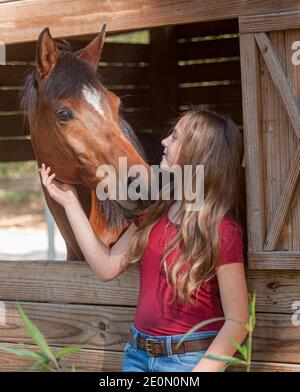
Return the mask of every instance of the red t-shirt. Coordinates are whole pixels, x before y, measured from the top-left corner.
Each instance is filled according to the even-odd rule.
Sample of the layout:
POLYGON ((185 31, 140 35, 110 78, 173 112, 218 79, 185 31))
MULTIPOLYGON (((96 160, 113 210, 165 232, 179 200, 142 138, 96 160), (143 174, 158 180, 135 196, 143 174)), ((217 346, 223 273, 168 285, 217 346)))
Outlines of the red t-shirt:
MULTIPOLYGON (((134 324, 140 331, 150 335, 172 335, 183 334, 200 322, 214 317, 224 317, 217 279, 216 275, 201 285, 200 290, 193 294, 194 304, 182 305, 177 298, 172 304, 168 304, 173 294, 173 287, 166 281, 164 269, 161 263, 165 242, 170 240, 176 233, 177 229, 175 224, 171 222, 166 213, 153 227, 149 235, 149 240, 140 264, 140 282, 138 303, 134 320, 134 324)), ((230 217, 226 215, 221 222, 219 227, 220 239, 220 256, 218 265, 244 262, 243 248, 243 234, 241 226, 230 217)), ((221 320, 207 325, 195 331, 219 331, 225 321, 221 320)), ((180 250, 178 248, 167 257, 168 264, 172 262, 180 250)), ((141 217, 134 221, 137 226, 141 223, 141 217)))

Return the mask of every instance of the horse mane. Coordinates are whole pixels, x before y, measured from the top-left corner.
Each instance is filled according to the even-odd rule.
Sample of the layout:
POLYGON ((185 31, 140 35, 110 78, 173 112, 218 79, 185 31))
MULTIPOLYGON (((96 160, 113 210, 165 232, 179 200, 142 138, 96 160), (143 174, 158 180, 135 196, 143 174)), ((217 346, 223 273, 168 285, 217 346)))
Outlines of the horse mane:
MULTIPOLYGON (((54 72, 50 76, 46 83, 43 93, 49 99, 66 99, 70 97, 74 97, 79 99, 82 92, 83 84, 90 88, 103 89, 102 79, 99 73, 95 73, 90 65, 85 61, 78 58, 81 50, 74 53, 69 42, 62 39, 55 39, 59 52, 57 61, 54 72)), ((24 114, 24 126, 31 127, 34 123, 36 117, 37 99, 37 90, 36 71, 34 67, 26 77, 24 85, 19 96, 20 108, 24 114)), ((98 200, 104 219, 105 223, 117 228, 125 222, 124 214, 116 202, 109 200, 98 200)), ((124 134, 144 160, 147 161, 146 155, 141 143, 133 130, 123 116, 122 111, 123 108, 121 103, 119 117, 120 127, 124 134)))

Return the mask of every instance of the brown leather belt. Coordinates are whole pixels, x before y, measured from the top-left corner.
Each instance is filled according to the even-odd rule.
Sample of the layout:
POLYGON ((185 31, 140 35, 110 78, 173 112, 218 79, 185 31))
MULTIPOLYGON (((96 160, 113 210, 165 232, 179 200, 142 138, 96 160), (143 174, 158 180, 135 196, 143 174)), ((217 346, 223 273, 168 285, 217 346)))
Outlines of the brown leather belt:
MULTIPOLYGON (((179 343, 177 342, 171 341, 172 353, 175 354, 183 354, 188 352, 197 351, 203 351, 207 349, 214 339, 215 337, 214 335, 213 337, 197 339, 182 342, 179 347, 175 346, 179 343)), ((155 339, 147 339, 143 338, 139 335, 137 335, 136 343, 138 348, 140 348, 145 351, 150 355, 160 356, 161 355, 167 355, 166 341, 159 340, 155 339)), ((129 333, 129 341, 131 345, 133 342, 132 333, 129 333)))

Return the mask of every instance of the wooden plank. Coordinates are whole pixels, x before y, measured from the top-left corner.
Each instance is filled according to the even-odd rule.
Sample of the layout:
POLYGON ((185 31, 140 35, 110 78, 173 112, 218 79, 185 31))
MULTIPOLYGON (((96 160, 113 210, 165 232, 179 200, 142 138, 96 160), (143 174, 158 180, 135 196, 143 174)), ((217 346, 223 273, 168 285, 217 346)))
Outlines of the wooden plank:
POLYGON ((3 65, 0 69, 0 86, 10 87, 13 86, 21 86, 24 84, 26 76, 30 71, 32 68, 31 66, 23 65, 3 65))
MULTIPOLYGON (((300 181, 297 188, 295 192, 293 205, 291 205, 289 223, 290 221, 290 235, 292 244, 291 245, 293 250, 300 250, 300 235, 299 237, 300 229, 300 181)), ((300 98, 300 71, 299 67, 293 65, 292 61, 287 61, 287 65, 286 74, 295 97, 300 98)), ((289 59, 291 58, 293 52, 292 47, 292 43, 299 38, 299 30, 291 30, 285 32, 286 40, 286 58, 289 59)), ((292 126, 289 123, 288 136, 288 151, 289 157, 294 157, 296 152, 298 143, 293 132, 292 126)))
POLYGON ((20 112, 20 114, 10 115, 0 115, 0 137, 4 137, 7 136, 11 137, 16 136, 25 136, 30 135, 28 131, 27 126, 23 125, 23 116, 20 112))
POLYGON ((256 308, 257 312, 270 313, 279 313, 292 314, 296 312, 292 307, 295 302, 300 299, 300 275, 299 270, 247 270, 247 281, 248 291, 252 293, 256 290, 257 298, 257 306, 256 308))
MULTIPOLYGON (((116 305, 116 293, 118 293, 118 306, 136 306, 138 296, 139 274, 137 265, 133 266, 119 277, 109 282, 101 283, 90 269, 84 262, 50 261, 0 261, 0 296, 1 300, 14 301, 20 300, 24 301, 78 304, 116 305)), ((295 313, 291 306, 300 296, 300 273, 296 270, 247 270, 247 279, 249 292, 257 291, 257 311, 266 313, 270 312, 290 314, 295 313)))
POLYGON ((118 305, 131 306, 135 306, 137 302, 138 290, 138 266, 133 266, 127 271, 119 277, 109 282, 101 283, 97 277, 85 262, 49 261, 0 261, 0 298, 3 300, 16 300, 61 303, 95 304, 110 305, 115 304, 115 294, 118 293, 118 305))
POLYGON ((262 250, 265 233, 264 210, 263 173, 262 140, 260 125, 260 95, 258 51, 256 46, 254 37, 250 34, 244 34, 240 36, 241 60, 242 84, 244 131, 245 157, 246 166, 245 169, 245 175, 247 191, 247 217, 248 249, 252 251, 258 251, 262 250))
MULTIPOLYGON (((106 42, 104 46, 103 54, 101 57, 101 62, 122 62, 120 63, 130 62, 134 63, 139 62, 149 63, 149 49, 147 44, 125 43, 116 43, 106 42)), ((36 41, 23 43, 12 44, 6 45, 6 61, 22 61, 31 62, 35 60, 36 46, 36 41)), ((94 34, 89 40, 76 40, 71 37, 67 38, 72 47, 73 51, 79 50, 87 45, 95 36, 94 34)))
POLYGON ((291 252, 287 251, 283 252, 278 252, 274 251, 270 252, 264 252, 248 252, 248 269, 255 270, 266 270, 264 269, 271 270, 300 270, 300 252, 291 252))
POLYGON ((297 324, 293 324, 290 314, 278 314, 256 313, 256 325, 253 336, 253 353, 252 358, 256 361, 261 361, 293 363, 300 364, 300 355, 299 327, 297 324))
POLYGON ((238 19, 227 19, 229 20, 224 20, 210 21, 198 23, 187 24, 177 25, 175 29, 175 33, 176 39, 184 38, 189 39, 196 37, 215 36, 225 34, 234 34, 239 32, 238 23, 238 19))
POLYGON ((266 2, 255 0, 248 2, 240 0, 232 0, 229 8, 227 0, 202 0, 180 1, 174 0, 166 2, 158 2, 154 0, 147 1, 147 7, 141 7, 140 1, 134 0, 107 2, 95 2, 91 0, 83 2, 79 0, 52 0, 50 4, 48 0, 28 0, 24 2, 2 4, 0 15, 0 38, 6 43, 30 41, 36 40, 40 32, 45 26, 49 26, 54 36, 72 36, 99 32, 99 23, 107 23, 109 31, 116 31, 138 29, 166 25, 190 23, 234 18, 255 13, 274 12, 291 9, 296 9, 298 5, 298 0, 285 1, 284 6, 281 0, 274 0, 266 2))
MULTIPOLYGON (((85 349, 83 349, 78 352, 70 355, 61 360, 61 366, 68 372, 74 363, 77 372, 115 372, 122 371, 123 352, 108 351, 85 349)), ((267 362, 261 361, 252 361, 251 371, 258 372, 300 372, 300 365, 296 364, 267 362)), ((0 362, 0 371, 15 372, 21 369, 27 369, 35 362, 22 359, 19 357, 1 351, 0 362)), ((225 370, 228 372, 241 372, 245 371, 245 367, 235 366, 231 366, 225 370)), ((5 345, 12 348, 19 348, 18 344, 8 343, 5 345)), ((27 348, 32 350, 38 352, 35 346, 31 345, 27 345, 27 348)), ((50 346, 55 351, 59 350, 61 346, 50 346)))
POLYGON ((7 111, 18 111, 19 109, 19 103, 18 99, 20 91, 21 90, 0 90, 0 112, 7 111))
MULTIPOLYGON (((261 96, 261 128, 263 143, 264 169, 263 175, 264 179, 265 207, 265 220, 266 236, 269 231, 273 221, 277 207, 289 173, 290 161, 290 157, 287 150, 288 145, 287 139, 289 123, 288 118, 284 109, 282 103, 267 66, 261 54, 259 55, 260 72, 261 96)), ((286 45, 284 32, 272 32, 270 36, 275 49, 278 54, 284 73, 286 69, 286 63, 290 60, 285 58, 286 45)), ((281 237, 281 244, 277 246, 276 250, 286 250, 291 249, 290 237, 289 233, 291 229, 286 225, 281 237)))
POLYGON ((31 143, 31 141, 27 139, 17 139, 13 140, 0 140, 0 162, 24 161, 31 160, 35 160, 35 157, 31 143))
POLYGON ((196 104, 215 104, 236 103, 241 102, 242 98, 241 84, 237 84, 197 87, 179 88, 178 92, 179 100, 179 104, 182 105, 192 102, 196 104))
MULTIPOLYGON (((122 365, 123 353, 121 352, 86 349, 83 349, 78 352, 71 354, 61 360, 61 365, 64 371, 70 371, 72 364, 74 364, 77 372, 101 372, 122 371, 122 365)), ((6 353, 1 351, 0 360, 0 371, 15 372, 21 370, 19 369, 26 370, 34 363, 33 361, 25 360, 17 356, 6 353)), ((19 345, 12 343, 7 343, 5 346, 15 348, 20 348, 19 345)), ((39 352, 35 345, 26 345, 26 348, 39 352)), ((57 351, 62 347, 58 346, 51 346, 52 351, 57 351)))
POLYGON ((289 174, 284 188, 282 191, 279 202, 276 209, 274 217, 272 221, 271 226, 267 235, 264 245, 264 250, 269 251, 275 250, 279 240, 284 224, 286 220, 292 203, 296 188, 299 179, 300 171, 300 145, 292 162, 289 174))
MULTIPOLYGON (((42 303, 26 302, 19 302, 26 313, 42 332, 50 344, 63 346, 70 345, 81 345, 85 348, 90 348, 113 351, 122 351, 125 342, 128 341, 128 335, 130 331, 130 326, 134 318, 135 311, 135 307, 80 305, 42 303)), ((16 307, 16 302, 11 302, 5 301, 6 319, 6 325, 1 325, 0 334, 0 341, 15 343, 19 342, 30 343, 32 340, 24 326, 16 307)), ((113 299, 115 304, 119 302, 116 294, 113 299)))
POLYGON ((300 28, 300 10, 294 10, 284 11, 283 9, 278 12, 274 12, 267 14, 262 14, 256 13, 253 15, 244 16, 242 15, 239 19, 239 29, 241 33, 250 33, 276 31, 294 29, 300 28))
POLYGON ((177 43, 177 60, 180 61, 203 59, 217 58, 226 57, 234 57, 239 56, 239 38, 228 38, 230 39, 207 40, 203 41, 189 42, 177 43))
POLYGON ((226 61, 224 62, 216 62, 199 64, 185 65, 178 67, 178 79, 179 83, 198 82, 212 81, 229 80, 241 80, 240 67, 240 61, 226 61))
MULTIPOLYGON (((112 85, 145 85, 149 84, 149 67, 145 66, 132 66, 128 67, 106 66, 99 66, 99 72, 101 75, 104 83, 108 88, 112 85)), ((21 86, 24 84, 25 78, 28 73, 32 68, 32 66, 24 65, 8 65, 4 66, 1 66, 0 75, 0 86, 21 86)))
POLYGON ((299 104, 296 99, 291 89, 285 73, 283 69, 280 61, 272 43, 269 37, 264 33, 258 33, 260 34, 255 34, 255 38, 260 49, 262 55, 265 61, 275 86, 290 120, 296 135, 300 142, 300 113, 299 104))
MULTIPOLYGON (((107 351, 122 351, 127 340, 131 324, 134 319, 135 308, 114 306, 64 305, 41 303, 27 303, 21 302, 22 307, 30 318, 38 327, 51 345, 63 346, 70 345, 80 345, 87 349, 97 349, 107 351)), ((300 342, 298 338, 298 326, 291 323, 291 315, 287 314, 257 313, 256 318, 256 324, 253 337, 253 349, 252 358, 256 361, 265 360, 263 361, 300 363, 299 353, 300 349, 300 342), (276 347, 273 346, 276 340, 276 347)), ((23 325, 16 308, 16 303, 5 302, 6 314, 6 324, 0 328, 0 342, 19 343, 17 342, 31 343, 31 338, 23 325)))

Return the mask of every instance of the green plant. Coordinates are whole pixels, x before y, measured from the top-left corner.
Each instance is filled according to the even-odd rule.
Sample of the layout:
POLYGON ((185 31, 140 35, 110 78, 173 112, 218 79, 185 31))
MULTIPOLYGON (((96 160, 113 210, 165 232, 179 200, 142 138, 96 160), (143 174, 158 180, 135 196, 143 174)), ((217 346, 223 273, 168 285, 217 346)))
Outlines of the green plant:
MULTIPOLYGON (((38 347, 41 350, 38 352, 32 350, 21 348, 17 348, 5 347, 5 345, 0 345, 0 349, 8 353, 16 355, 28 360, 32 360, 36 361, 30 368, 30 370, 35 370, 47 372, 59 372, 64 371, 60 365, 60 360, 64 357, 72 353, 79 351, 82 347, 77 346, 77 347, 74 346, 64 347, 55 352, 51 350, 47 341, 41 332, 34 324, 25 313, 21 307, 17 302, 17 308, 20 316, 23 320, 24 326, 27 330, 33 341, 38 347)), ((75 366, 71 365, 71 370, 72 372, 76 371, 75 366)), ((22 342, 20 345, 24 345, 22 342)))
POLYGON ((229 337, 229 340, 232 344, 242 356, 242 359, 232 356, 218 356, 209 354, 202 357, 205 358, 228 363, 219 371, 225 371, 226 368, 233 364, 236 365, 241 365, 246 367, 246 372, 250 372, 251 368, 251 357, 252 349, 253 333, 255 325, 255 315, 256 295, 255 291, 252 296, 249 292, 249 320, 247 324, 243 324, 238 321, 234 319, 221 317, 209 319, 197 324, 190 329, 182 338, 178 343, 177 347, 192 333, 206 325, 216 321, 223 320, 230 320, 238 323, 242 325, 248 332, 247 340, 245 344, 240 345, 236 340, 229 337))

